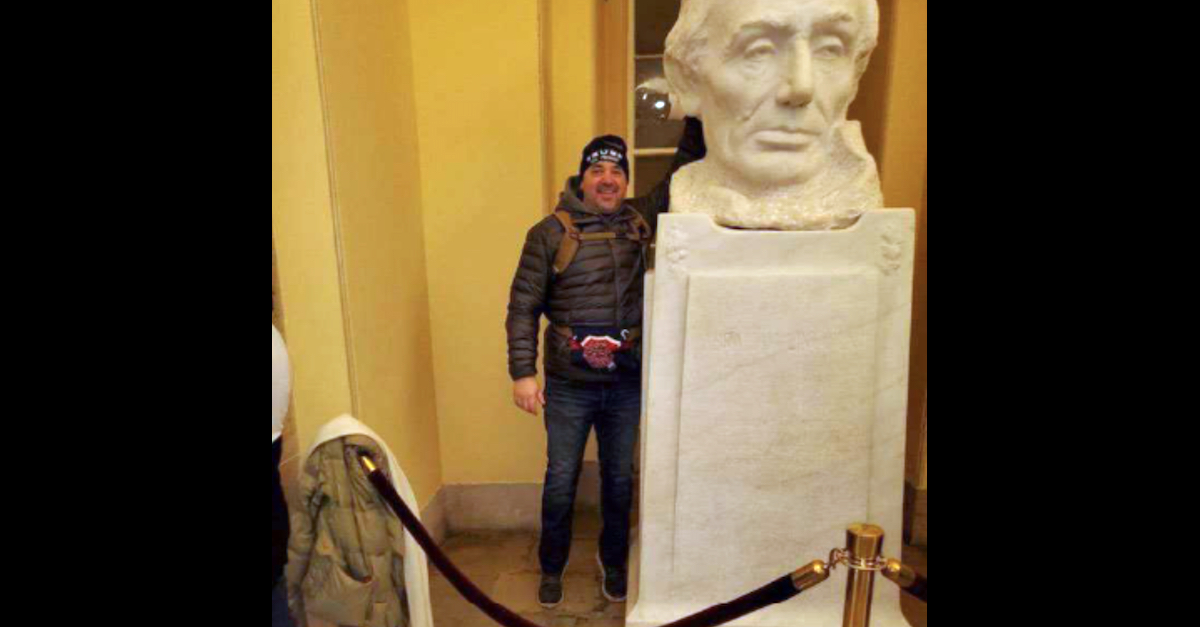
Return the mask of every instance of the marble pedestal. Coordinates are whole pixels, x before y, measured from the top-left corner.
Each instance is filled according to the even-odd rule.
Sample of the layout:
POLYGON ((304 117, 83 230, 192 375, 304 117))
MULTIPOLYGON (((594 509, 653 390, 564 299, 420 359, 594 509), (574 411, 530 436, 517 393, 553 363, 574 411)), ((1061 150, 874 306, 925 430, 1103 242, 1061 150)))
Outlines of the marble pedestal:
MULTIPOLYGON (((627 627, 653 627, 737 597, 844 546, 847 526, 865 521, 885 528, 884 556, 900 557, 914 226, 913 210, 868 211, 853 227, 838 231, 744 232, 718 227, 704 214, 660 215, 655 271, 647 274, 645 331, 646 370, 641 437, 640 522, 632 548, 627 627)), ((841 627, 847 569, 840 566, 828 581, 790 600, 728 624, 763 627, 841 627)), ((871 626, 904 627, 897 586, 877 576, 871 626)))

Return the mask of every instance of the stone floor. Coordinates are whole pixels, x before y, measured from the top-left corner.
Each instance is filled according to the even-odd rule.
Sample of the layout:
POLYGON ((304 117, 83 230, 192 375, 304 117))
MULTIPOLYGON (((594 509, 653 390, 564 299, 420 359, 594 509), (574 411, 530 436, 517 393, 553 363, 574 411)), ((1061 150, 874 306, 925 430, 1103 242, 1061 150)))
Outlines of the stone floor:
MULTIPOLYGON (((527 532, 472 532, 452 535, 442 547, 450 559, 477 585, 494 600, 543 627, 620 627, 624 625, 625 603, 610 603, 600 592, 598 573, 594 557, 600 526, 599 516, 594 511, 577 513, 571 559, 565 575, 565 597, 563 602, 551 611, 537 605, 535 597, 539 576, 537 556, 537 534, 527 532)), ((430 565, 430 584, 435 627, 496 627, 496 623, 460 596, 436 568, 430 565)), ((927 606, 908 595, 902 595, 902 611, 913 627, 927 627, 927 606)), ((902 560, 927 575, 927 553, 906 546, 902 560)))

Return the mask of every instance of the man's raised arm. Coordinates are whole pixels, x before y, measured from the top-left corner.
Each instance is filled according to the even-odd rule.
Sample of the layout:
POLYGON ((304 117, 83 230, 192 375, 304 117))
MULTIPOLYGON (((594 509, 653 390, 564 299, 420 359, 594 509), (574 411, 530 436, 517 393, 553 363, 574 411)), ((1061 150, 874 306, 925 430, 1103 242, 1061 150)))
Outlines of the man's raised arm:
POLYGON ((667 175, 647 195, 629 200, 650 224, 652 229, 657 230, 657 215, 669 209, 670 197, 669 191, 671 179, 676 171, 685 165, 704 158, 706 151, 702 123, 698 119, 691 117, 684 117, 685 128, 678 145, 677 150, 667 175))

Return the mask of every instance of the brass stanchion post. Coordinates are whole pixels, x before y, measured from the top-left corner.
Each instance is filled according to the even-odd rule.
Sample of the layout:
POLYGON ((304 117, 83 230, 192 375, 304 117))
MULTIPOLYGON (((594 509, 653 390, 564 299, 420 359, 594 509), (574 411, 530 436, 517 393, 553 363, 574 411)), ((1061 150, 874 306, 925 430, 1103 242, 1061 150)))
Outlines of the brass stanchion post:
POLYGON ((875 571, 872 567, 881 554, 884 537, 883 529, 877 526, 868 524, 856 524, 849 527, 846 532, 849 569, 843 618, 843 627, 868 627, 869 623, 875 571))

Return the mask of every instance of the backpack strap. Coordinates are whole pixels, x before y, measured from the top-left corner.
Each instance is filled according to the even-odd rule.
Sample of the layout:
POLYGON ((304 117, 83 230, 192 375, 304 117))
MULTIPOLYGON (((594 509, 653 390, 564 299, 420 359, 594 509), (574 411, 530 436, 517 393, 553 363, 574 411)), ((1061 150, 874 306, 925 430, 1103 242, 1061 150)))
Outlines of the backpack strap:
POLYGON ((628 234, 619 235, 613 232, 583 233, 575 226, 568 211, 555 211, 554 216, 564 228, 564 236, 557 251, 553 265, 555 274, 561 274, 570 265, 578 251, 581 242, 586 241, 613 240, 622 237, 636 242, 643 241, 648 243, 652 235, 652 231, 649 225, 640 213, 633 209, 634 223, 634 229, 628 234))
POLYGON ((561 274, 572 261, 579 248, 581 234, 567 211, 555 211, 554 215, 563 227, 565 232, 554 260, 553 267, 555 274, 561 274))
POLYGON ((653 233, 649 224, 638 210, 633 210, 635 231, 627 236, 631 241, 639 241, 643 240, 649 242, 652 238, 653 233))

